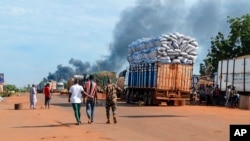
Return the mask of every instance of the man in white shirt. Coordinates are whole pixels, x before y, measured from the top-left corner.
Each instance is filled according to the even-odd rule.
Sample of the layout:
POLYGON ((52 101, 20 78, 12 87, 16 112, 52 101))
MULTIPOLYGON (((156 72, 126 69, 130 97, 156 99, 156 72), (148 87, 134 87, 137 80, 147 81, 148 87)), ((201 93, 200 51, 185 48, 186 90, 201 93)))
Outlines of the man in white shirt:
POLYGON ((37 98, 37 93, 35 84, 32 84, 32 87, 30 89, 30 109, 35 109, 36 108, 37 98))
POLYGON ((81 111, 81 105, 83 96, 82 96, 84 92, 83 88, 80 84, 79 86, 79 80, 75 79, 74 81, 74 85, 71 86, 69 90, 69 93, 68 102, 71 102, 72 104, 73 109, 74 111, 75 117, 77 122, 76 125, 80 125, 81 123, 81 114, 80 109, 81 111))

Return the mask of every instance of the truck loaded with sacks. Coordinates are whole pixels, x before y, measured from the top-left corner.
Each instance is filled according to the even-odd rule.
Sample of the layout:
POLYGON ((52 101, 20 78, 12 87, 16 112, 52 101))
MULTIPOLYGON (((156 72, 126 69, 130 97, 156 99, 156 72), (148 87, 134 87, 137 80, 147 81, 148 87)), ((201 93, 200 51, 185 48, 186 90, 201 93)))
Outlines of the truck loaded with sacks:
POLYGON ((195 39, 179 33, 174 33, 170 34, 165 34, 152 38, 145 38, 139 39, 129 44, 128 49, 128 55, 127 59, 129 63, 129 67, 127 68, 124 87, 125 93, 125 98, 127 103, 132 103, 136 102, 141 101, 146 105, 158 105, 162 104, 166 105, 185 105, 185 100, 190 98, 191 89, 193 72, 193 65, 197 56, 197 52, 198 44, 195 39))

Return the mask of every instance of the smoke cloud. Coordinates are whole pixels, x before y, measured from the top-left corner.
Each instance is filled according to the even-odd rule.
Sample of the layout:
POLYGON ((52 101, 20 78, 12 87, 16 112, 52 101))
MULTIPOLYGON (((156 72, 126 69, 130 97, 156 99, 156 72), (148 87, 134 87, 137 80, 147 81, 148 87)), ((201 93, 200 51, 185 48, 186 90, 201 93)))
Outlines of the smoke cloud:
POLYGON ((163 34, 177 32, 195 38, 199 44, 198 55, 194 68, 194 72, 197 74, 199 70, 199 65, 206 56, 210 45, 211 37, 215 37, 219 31, 227 35, 229 31, 229 26, 227 22, 227 16, 230 16, 231 18, 240 17, 250 12, 249 5, 250 7, 250 1, 246 0, 205 0, 180 0, 176 1, 170 0, 138 0, 133 8, 131 7, 122 12, 119 22, 116 25, 113 32, 113 40, 109 49, 110 55, 103 60, 97 60, 99 66, 92 65, 88 62, 83 62, 80 60, 70 59, 69 63, 73 67, 66 67, 58 65, 56 73, 50 73, 48 77, 57 80, 62 78, 66 80, 74 74, 80 74, 90 72, 102 67, 102 70, 111 71, 118 71, 125 68, 122 68, 127 61, 127 47, 131 42, 144 37, 154 37, 163 34))

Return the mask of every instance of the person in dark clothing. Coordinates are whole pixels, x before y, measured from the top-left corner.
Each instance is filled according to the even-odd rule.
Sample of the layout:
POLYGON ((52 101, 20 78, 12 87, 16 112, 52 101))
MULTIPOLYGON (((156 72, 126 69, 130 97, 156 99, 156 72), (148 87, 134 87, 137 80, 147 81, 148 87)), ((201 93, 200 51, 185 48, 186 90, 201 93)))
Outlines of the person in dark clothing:
POLYGON ((215 103, 216 106, 219 106, 220 102, 220 90, 217 84, 214 90, 213 95, 213 96, 215 103))
POLYGON ((117 110, 117 92, 122 90, 121 89, 118 85, 117 85, 113 83, 112 82, 110 78, 108 81, 108 83, 105 89, 106 93, 106 106, 105 104, 106 112, 107 124, 110 124, 110 109, 112 109, 114 123, 117 123, 117 116, 116 118, 117 110))
POLYGON ((205 88, 206 92, 206 105, 212 105, 212 101, 211 98, 212 100, 212 95, 213 91, 212 86, 207 85, 205 88))
POLYGON ((206 95, 205 86, 203 85, 201 85, 199 89, 199 103, 202 104, 202 101, 206 101, 206 95))

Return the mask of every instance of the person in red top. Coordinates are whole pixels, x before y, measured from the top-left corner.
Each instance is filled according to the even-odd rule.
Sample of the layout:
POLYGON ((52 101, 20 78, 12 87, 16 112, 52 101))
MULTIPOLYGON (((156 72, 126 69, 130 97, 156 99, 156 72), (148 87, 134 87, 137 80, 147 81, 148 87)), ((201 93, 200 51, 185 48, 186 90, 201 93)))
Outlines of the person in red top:
POLYGON ((50 107, 50 102, 51 96, 50 89, 50 85, 48 82, 44 88, 45 102, 45 109, 49 109, 50 107))

